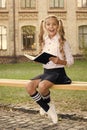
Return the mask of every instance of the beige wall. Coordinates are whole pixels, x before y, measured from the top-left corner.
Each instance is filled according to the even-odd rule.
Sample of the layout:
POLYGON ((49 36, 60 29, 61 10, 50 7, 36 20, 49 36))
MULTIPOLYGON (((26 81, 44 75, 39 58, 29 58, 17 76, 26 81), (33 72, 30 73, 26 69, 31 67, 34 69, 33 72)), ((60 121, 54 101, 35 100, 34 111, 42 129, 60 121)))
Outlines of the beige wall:
POLYGON ((76 0, 65 0, 65 6, 63 10, 55 10, 53 11, 49 9, 49 0, 37 0, 36 8, 37 9, 29 12, 28 10, 24 11, 20 9, 20 4, 21 0, 15 0, 15 46, 14 43, 14 32, 13 15, 13 0, 7 0, 7 7, 6 9, 2 11, 0 9, 0 25, 5 25, 7 28, 7 43, 8 41, 7 50, 5 51, 0 51, 0 56, 10 56, 14 55, 15 52, 17 56, 18 55, 23 55, 24 51, 22 49, 21 32, 21 27, 25 25, 32 25, 36 27, 36 41, 35 41, 37 44, 37 50, 34 52, 37 53, 38 49, 38 39, 39 27, 41 20, 45 18, 47 15, 52 14, 56 15, 59 19, 62 19, 64 24, 66 35, 66 39, 68 40, 72 50, 72 53, 76 55, 76 54, 80 54, 82 52, 79 50, 78 35, 78 27, 82 25, 87 25, 87 10, 81 12, 81 9, 79 12, 76 5, 76 0), (14 51, 14 45, 16 49, 14 51))

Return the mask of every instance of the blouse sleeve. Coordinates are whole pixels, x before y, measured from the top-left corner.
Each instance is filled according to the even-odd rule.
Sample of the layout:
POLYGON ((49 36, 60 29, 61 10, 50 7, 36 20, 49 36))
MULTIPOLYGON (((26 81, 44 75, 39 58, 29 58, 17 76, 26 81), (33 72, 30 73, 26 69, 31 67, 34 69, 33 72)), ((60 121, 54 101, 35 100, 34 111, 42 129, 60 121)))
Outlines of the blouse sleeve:
POLYGON ((68 67, 72 65, 73 63, 74 65, 74 59, 71 52, 71 49, 67 41, 66 41, 64 45, 64 50, 67 63, 67 65, 68 67))

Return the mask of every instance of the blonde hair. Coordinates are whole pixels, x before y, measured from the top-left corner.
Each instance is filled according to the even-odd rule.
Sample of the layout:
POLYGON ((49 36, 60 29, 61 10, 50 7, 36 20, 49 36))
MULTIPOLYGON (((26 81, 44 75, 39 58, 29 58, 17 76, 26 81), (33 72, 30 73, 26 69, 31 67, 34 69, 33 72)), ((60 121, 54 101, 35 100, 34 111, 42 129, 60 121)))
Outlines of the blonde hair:
POLYGON ((44 21, 42 19, 40 27, 39 39, 39 43, 41 47, 43 46, 44 42, 43 36, 44 34, 44 30, 43 25, 44 21))
POLYGON ((60 36, 60 38, 58 39, 60 43, 59 49, 61 54, 62 54, 62 56, 65 60, 65 53, 63 47, 64 47, 64 43, 66 40, 64 37, 65 34, 63 25, 62 20, 58 20, 58 18, 56 16, 52 15, 47 17, 46 16, 45 20, 42 20, 41 23, 40 28, 39 41, 41 47, 45 46, 44 45, 44 40, 43 36, 45 32, 44 29, 44 24, 46 24, 46 20, 50 18, 54 18, 56 21, 58 25, 58 32, 60 36))

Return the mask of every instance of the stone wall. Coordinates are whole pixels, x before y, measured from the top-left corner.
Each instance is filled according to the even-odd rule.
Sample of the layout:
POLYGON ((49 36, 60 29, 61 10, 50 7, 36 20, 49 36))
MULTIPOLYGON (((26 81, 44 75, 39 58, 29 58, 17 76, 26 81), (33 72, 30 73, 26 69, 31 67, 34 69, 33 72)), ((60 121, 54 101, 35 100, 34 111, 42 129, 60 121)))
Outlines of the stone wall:
MULTIPOLYGON (((32 10, 22 10, 20 7, 20 0, 15 0, 15 3, 12 2, 14 1, 12 0, 7 0, 7 5, 6 9, 0 10, 0 25, 3 25, 7 27, 7 50, 3 51, 4 50, 0 50, 0 56, 6 58, 7 56, 7 59, 15 56, 15 54, 18 58, 21 55, 23 55, 25 51, 22 48, 21 28, 22 26, 31 25, 36 27, 35 38, 35 42, 37 43, 36 47, 36 51, 33 53, 37 53, 38 51, 39 46, 38 41, 39 28, 41 20, 45 18, 48 15, 56 15, 60 20, 61 18, 64 24, 65 32, 66 35, 65 36, 69 43, 70 44, 73 55, 81 55, 83 54, 81 50, 79 48, 78 34, 78 30, 79 26, 83 25, 87 25, 87 10, 79 10, 77 7, 77 1, 75 0, 71 1, 69 0, 65 0, 64 7, 63 9, 53 9, 53 10, 49 8, 49 0, 45 0, 43 1, 39 0, 35 0, 37 1, 36 5, 36 9, 32 10), (15 4, 15 9, 13 5, 15 4)), ((2 64, 2 59, 1 62, 2 64)))

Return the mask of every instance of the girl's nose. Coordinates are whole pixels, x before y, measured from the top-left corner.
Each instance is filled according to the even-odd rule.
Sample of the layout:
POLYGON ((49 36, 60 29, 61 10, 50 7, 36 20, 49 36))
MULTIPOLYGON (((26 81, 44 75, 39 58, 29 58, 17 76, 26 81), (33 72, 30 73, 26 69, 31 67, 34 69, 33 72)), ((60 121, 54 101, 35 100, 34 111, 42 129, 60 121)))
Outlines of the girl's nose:
POLYGON ((53 26, 54 25, 50 25, 51 29, 53 26))

